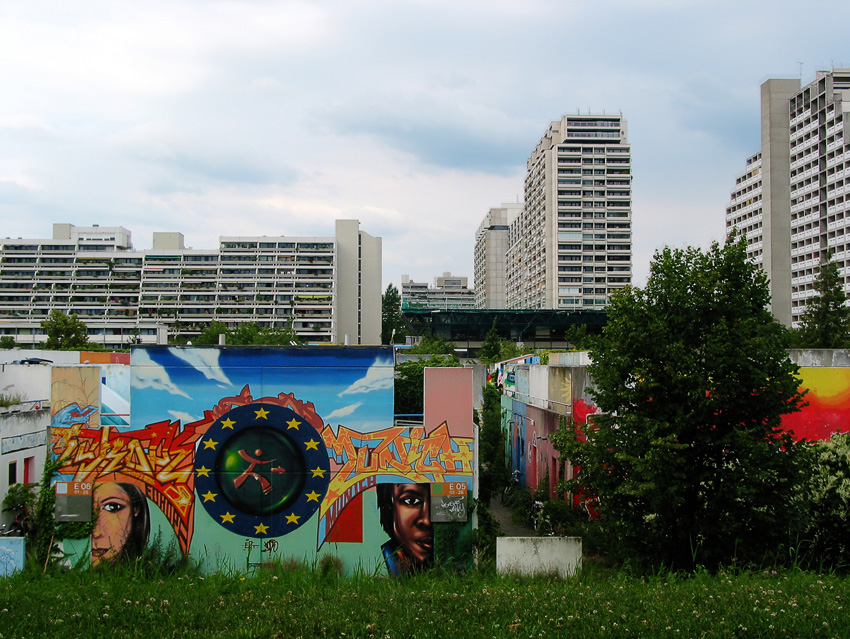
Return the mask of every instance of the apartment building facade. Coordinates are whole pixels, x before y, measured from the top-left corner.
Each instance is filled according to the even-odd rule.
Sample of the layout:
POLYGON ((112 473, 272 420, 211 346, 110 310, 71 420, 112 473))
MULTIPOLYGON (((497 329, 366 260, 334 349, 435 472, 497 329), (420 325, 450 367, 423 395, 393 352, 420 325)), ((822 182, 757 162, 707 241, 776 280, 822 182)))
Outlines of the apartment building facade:
POLYGON ((446 272, 441 276, 436 277, 433 285, 412 281, 408 275, 402 275, 401 301, 402 309, 461 310, 471 310, 475 308, 475 291, 468 287, 468 277, 453 276, 450 272, 446 272))
POLYGON ((552 123, 532 153, 527 163, 524 207, 509 228, 506 258, 506 309, 551 309, 575 311, 604 308, 613 293, 632 282, 631 187, 632 179, 631 152, 627 136, 627 124, 622 115, 592 114, 567 115, 552 123))
POLYGON ((88 325, 90 341, 112 349, 126 347, 132 343, 164 343, 165 334, 190 339, 214 320, 232 327, 243 321, 270 328, 292 327, 301 338, 309 342, 376 344, 380 342, 381 240, 360 231, 357 220, 338 220, 333 237, 253 237, 223 236, 217 249, 187 249, 181 233, 153 233, 153 249, 134 251, 130 231, 122 227, 76 227, 70 224, 55 224, 52 239, 8 239, 0 241, 0 335, 10 335, 22 346, 37 345, 45 340, 40 324, 54 308, 76 315, 88 325))
POLYGON ((769 277, 772 297, 771 308, 778 321, 796 327, 806 310, 808 300, 817 295, 814 284, 822 260, 830 250, 845 281, 845 291, 850 291, 850 231, 850 200, 845 193, 846 185, 850 185, 850 133, 848 121, 850 106, 850 68, 817 72, 815 80, 803 87, 798 79, 769 80, 761 86, 761 152, 748 159, 747 171, 737 179, 726 214, 727 233, 735 229, 746 236, 749 256, 765 270, 769 277))
POLYGON ((510 226, 520 214, 523 208, 523 203, 504 203, 499 207, 491 208, 485 216, 477 230, 474 251, 474 273, 475 309, 499 310, 506 308, 506 258, 508 247, 510 226))

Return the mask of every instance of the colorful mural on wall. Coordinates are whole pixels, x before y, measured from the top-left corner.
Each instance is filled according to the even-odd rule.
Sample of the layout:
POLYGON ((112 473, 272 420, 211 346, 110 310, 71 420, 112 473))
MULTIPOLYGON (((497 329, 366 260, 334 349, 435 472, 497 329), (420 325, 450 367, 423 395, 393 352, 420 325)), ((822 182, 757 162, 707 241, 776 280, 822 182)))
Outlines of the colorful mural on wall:
MULTIPOLYGON (((430 485, 461 481, 473 491, 472 384, 453 381, 441 388, 441 402, 427 408, 424 426, 393 425, 393 350, 380 347, 322 348, 138 348, 132 352, 130 428, 88 422, 83 414, 86 405, 99 406, 89 397, 66 402, 75 418, 55 419, 52 433, 53 453, 64 460, 57 481, 92 486, 97 519, 92 540, 66 544, 78 555, 89 553, 93 564, 139 553, 156 534, 162 543, 172 542, 212 570, 224 563, 236 567, 291 558, 310 561, 323 552, 335 554, 350 571, 358 566, 371 570, 384 563, 392 574, 429 566, 434 556, 435 536, 430 518, 430 485), (451 411, 447 406, 462 406, 466 415, 451 411)), ((428 369, 425 377, 437 379, 448 369, 428 369)))
POLYGON ((793 432, 796 439, 822 440, 828 439, 836 432, 844 433, 850 431, 850 368, 830 367, 800 367, 800 375, 802 380, 801 389, 808 389, 805 401, 809 403, 801 411, 784 416, 782 422, 784 428, 793 432))

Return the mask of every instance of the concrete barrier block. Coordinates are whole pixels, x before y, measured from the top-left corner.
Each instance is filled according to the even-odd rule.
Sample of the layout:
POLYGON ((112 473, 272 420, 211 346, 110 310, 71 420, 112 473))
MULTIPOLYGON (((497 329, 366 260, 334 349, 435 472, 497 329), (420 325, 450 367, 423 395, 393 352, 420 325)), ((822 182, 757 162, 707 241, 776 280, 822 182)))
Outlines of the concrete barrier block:
POLYGON ((497 537, 496 558, 497 570, 500 574, 513 573, 525 576, 544 575, 556 575, 560 577, 570 577, 581 569, 582 553, 582 540, 578 537, 497 537))

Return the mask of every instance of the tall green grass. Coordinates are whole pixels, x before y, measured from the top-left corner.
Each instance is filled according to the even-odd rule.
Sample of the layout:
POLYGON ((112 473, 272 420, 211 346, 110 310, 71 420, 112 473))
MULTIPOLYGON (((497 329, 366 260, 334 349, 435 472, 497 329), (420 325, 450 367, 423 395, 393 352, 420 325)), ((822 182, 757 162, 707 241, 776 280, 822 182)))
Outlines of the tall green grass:
POLYGON ((157 577, 130 569, 77 571, 41 576, 24 574, 0 580, 0 634, 4 639, 196 636, 238 638, 281 637, 400 637, 560 637, 577 636, 648 637, 847 637, 850 633, 850 583, 843 577, 800 572, 745 572, 683 577, 670 573, 640 580, 621 572, 591 572, 569 580, 508 578, 472 571, 462 575, 435 572, 395 581, 364 574, 343 578, 333 569, 294 564, 275 566, 251 576, 182 574, 157 577))

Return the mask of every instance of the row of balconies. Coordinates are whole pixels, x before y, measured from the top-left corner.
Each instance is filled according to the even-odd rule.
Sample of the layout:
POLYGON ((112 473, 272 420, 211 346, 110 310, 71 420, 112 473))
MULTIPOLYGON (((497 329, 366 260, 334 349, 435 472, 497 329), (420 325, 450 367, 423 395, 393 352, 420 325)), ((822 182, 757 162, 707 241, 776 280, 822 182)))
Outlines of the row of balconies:
POLYGON ((843 136, 835 138, 835 140, 827 144, 826 149, 827 153, 839 147, 842 147, 844 143, 843 136))
POLYGON ((740 217, 752 212, 756 211, 761 209, 762 205, 762 200, 760 199, 737 209, 730 207, 727 211, 727 218, 732 217, 740 217))
POLYGON ((801 230, 799 225, 795 225, 791 230, 791 241, 794 242, 816 236, 821 232, 818 224, 816 224, 811 228, 801 230))
POLYGON ((263 256, 252 253, 243 255, 223 254, 211 260, 194 260, 189 256, 173 259, 148 256, 129 263, 126 258, 84 256, 74 252, 69 252, 70 257, 59 260, 55 257, 56 253, 38 250, 21 250, 7 245, 0 253, 15 256, 20 259, 32 258, 35 263, 41 264, 78 266, 83 265, 108 271, 126 271, 137 272, 145 267, 204 268, 216 267, 220 264, 247 263, 261 265, 282 262, 290 262, 312 264, 325 264, 332 265, 334 261, 334 253, 310 251, 291 252, 287 254, 277 254, 270 256, 263 256), (270 257, 276 259, 264 259, 270 257))
POLYGON ((819 156, 818 153, 817 148, 814 148, 789 164, 792 171, 810 162, 817 160, 819 156))
POLYGON ((799 286, 813 283, 815 279, 815 274, 806 274, 800 276, 794 277, 793 276, 791 280, 792 286, 799 286))
POLYGON ((827 160, 827 184, 835 181, 850 174, 850 166, 846 167, 842 166, 844 159, 843 155, 838 157, 827 160), (834 172, 829 170, 836 166, 838 167, 834 172))
POLYGON ((843 261, 843 257, 845 252, 844 246, 850 238, 847 234, 843 234, 839 235, 838 234, 827 238, 827 246, 830 248, 841 247, 841 251, 836 251, 833 255, 833 260, 839 261, 843 261))
POLYGON ((818 295, 817 291, 810 289, 811 290, 796 291, 792 292, 791 297, 792 300, 802 300, 810 298, 818 295))
POLYGON ((807 108, 802 112, 798 115, 794 117, 790 120, 790 126, 793 127, 795 126, 811 115, 811 109, 807 108))
POLYGON ((737 191, 730 199, 730 206, 734 206, 742 202, 759 197, 762 193, 762 186, 760 182, 758 182, 758 186, 752 189, 745 189, 737 191))
POLYGON ((848 206, 848 202, 837 202, 827 207, 827 215, 832 215, 847 210, 848 206))
POLYGON ((751 185, 757 182, 760 182, 762 178, 760 171, 753 173, 749 171, 740 177, 736 181, 736 185, 739 189, 744 190, 751 185))
POLYGON ((801 128, 795 131, 793 124, 790 128, 790 137, 792 140, 797 139, 803 136, 818 127, 819 121, 816 119, 806 124, 801 128))
MULTIPOLYGON (((172 274, 146 273, 140 278, 119 274, 102 275, 94 273, 69 270, 59 270, 55 269, 38 271, 33 271, 30 267, 5 264, 0 271, 0 275, 8 275, 35 280, 89 280, 100 285, 113 283, 119 281, 135 281, 145 284, 158 281, 172 283, 176 286, 188 278, 172 274)), ((290 271, 258 274, 254 273, 234 273, 223 271, 216 275, 204 276, 196 274, 188 274, 189 281, 196 282, 206 281, 211 283, 223 279, 242 279, 276 281, 293 279, 312 281, 321 280, 333 282, 333 274, 290 271)))
MULTIPOLYGON (((791 205, 790 212, 793 214, 810 208, 816 206, 820 205, 820 199, 819 195, 810 199, 800 202, 791 205)), ((813 214, 817 215, 817 211, 806 214, 807 216, 813 214)))
POLYGON ((827 127, 826 132, 827 137, 831 136, 843 130, 843 122, 840 120, 834 124, 827 127))
POLYGON ((819 119, 816 117, 810 121, 805 123, 800 127, 798 128, 793 125, 789 127, 789 134, 792 144, 799 139, 804 137, 819 127, 819 119))
POLYGON ((796 262, 792 262, 792 273, 797 272, 820 265, 820 260, 819 256, 816 258, 812 257, 808 259, 803 260, 796 262))
POLYGON ((792 190, 790 195, 792 199, 796 198, 811 192, 819 189, 820 185, 819 180, 816 179, 811 182, 804 183, 797 188, 792 190))
POLYGON ((819 244, 811 244, 803 246, 797 247, 791 249, 791 257, 797 257, 820 250, 819 244))
POLYGON ((827 223, 827 230, 830 231, 839 229, 847 227, 850 223, 850 218, 843 217, 827 223))

